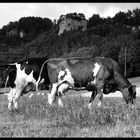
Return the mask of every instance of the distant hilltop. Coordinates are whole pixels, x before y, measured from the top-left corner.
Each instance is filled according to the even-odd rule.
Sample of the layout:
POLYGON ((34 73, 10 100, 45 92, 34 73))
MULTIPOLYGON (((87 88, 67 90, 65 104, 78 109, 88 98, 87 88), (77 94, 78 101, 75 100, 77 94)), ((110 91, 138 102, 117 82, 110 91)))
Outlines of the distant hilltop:
POLYGON ((87 28, 87 20, 86 20, 84 15, 82 13, 76 14, 78 13, 70 13, 72 14, 62 15, 61 15, 58 21, 59 26, 59 30, 58 35, 62 34, 64 31, 76 30, 81 29, 83 31, 85 31, 87 28))

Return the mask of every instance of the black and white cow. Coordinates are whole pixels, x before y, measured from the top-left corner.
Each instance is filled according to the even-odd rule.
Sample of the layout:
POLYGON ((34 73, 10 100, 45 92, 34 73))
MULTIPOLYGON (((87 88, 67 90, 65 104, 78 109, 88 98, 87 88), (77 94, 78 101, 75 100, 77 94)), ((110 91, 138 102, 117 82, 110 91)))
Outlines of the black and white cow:
POLYGON ((95 57, 97 58, 67 58, 49 59, 46 64, 48 69, 48 75, 50 80, 51 86, 51 91, 48 95, 48 103, 51 104, 55 102, 56 98, 57 97, 59 105, 63 106, 62 99, 61 101, 61 96, 57 96, 57 95, 61 95, 63 94, 70 89, 78 90, 82 89, 87 90, 92 92, 91 98, 89 102, 89 106, 90 108, 92 102, 96 96, 97 94, 99 101, 98 106, 100 106, 103 97, 103 93, 106 94, 117 91, 117 90, 122 92, 123 97, 127 104, 129 103, 133 104, 135 99, 136 99, 136 87, 130 83, 127 79, 123 74, 117 62, 109 58, 99 57, 95 57))
POLYGON ((9 103, 8 106, 8 107, 11 111, 12 106, 12 104, 15 109, 18 109, 18 101, 19 97, 23 95, 24 94, 28 93, 29 91, 33 91, 38 90, 38 86, 40 82, 40 81, 44 80, 44 84, 46 84, 48 88, 49 86, 49 82, 47 70, 47 67, 44 66, 42 70, 41 68, 45 61, 47 61, 47 58, 30 58, 25 60, 11 64, 8 65, 7 71, 8 79, 7 78, 8 83, 11 88, 10 92, 7 94, 9 103))

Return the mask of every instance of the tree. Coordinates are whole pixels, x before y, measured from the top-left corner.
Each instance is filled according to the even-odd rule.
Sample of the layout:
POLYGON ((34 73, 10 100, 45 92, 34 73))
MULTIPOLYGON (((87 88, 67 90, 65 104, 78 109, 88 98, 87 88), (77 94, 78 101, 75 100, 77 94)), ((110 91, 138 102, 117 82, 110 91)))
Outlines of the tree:
POLYGON ((137 8, 132 11, 133 21, 133 25, 136 26, 140 25, 140 9, 137 8))
POLYGON ((78 16, 83 20, 85 20, 86 19, 84 14, 83 13, 79 13, 78 16))
POLYGON ((114 23, 119 23, 126 24, 127 22, 127 14, 123 12, 120 11, 120 12, 116 14, 113 18, 113 23, 116 24, 114 23))
POLYGON ((89 28, 96 26, 100 24, 103 24, 104 21, 103 18, 100 17, 99 14, 92 14, 94 15, 90 18, 89 19, 87 25, 88 29, 89 28))
POLYGON ((127 23, 126 24, 130 26, 133 26, 133 18, 132 14, 133 14, 131 10, 128 10, 126 14, 127 19, 127 23))
POLYGON ((132 36, 121 36, 122 41, 121 42, 121 49, 119 53, 119 62, 123 68, 124 71, 124 67, 125 61, 126 61, 126 69, 127 73, 126 73, 128 77, 136 75, 139 75, 140 74, 139 70, 140 72, 140 67, 137 65, 140 61, 140 50, 139 46, 140 44, 140 40, 135 41, 130 37, 132 36), (125 54, 126 56, 126 60, 125 59, 125 54))

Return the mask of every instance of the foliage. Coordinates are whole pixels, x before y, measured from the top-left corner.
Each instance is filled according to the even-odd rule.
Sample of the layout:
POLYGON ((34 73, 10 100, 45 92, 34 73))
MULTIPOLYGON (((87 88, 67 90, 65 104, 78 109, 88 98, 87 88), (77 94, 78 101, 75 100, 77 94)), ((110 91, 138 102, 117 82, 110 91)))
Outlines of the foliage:
MULTIPOLYGON (((140 43, 140 34, 139 23, 140 9, 137 8, 133 10, 129 10, 126 12, 119 12, 113 17, 102 18, 99 14, 94 14, 86 21, 88 22, 87 26, 87 30, 83 31, 79 30, 63 31, 65 32, 58 36, 59 28, 59 23, 64 17, 64 15, 61 15, 56 25, 53 25, 52 21, 48 18, 32 17, 25 17, 21 18, 18 22, 11 22, 7 25, 3 26, 3 27, 0 31, 0 60, 1 60, 0 64, 15 62, 25 58, 36 57, 62 57, 85 56, 92 56, 90 57, 100 56, 109 57, 116 60, 120 65, 122 70, 124 71, 125 58, 125 54, 124 50, 127 49, 126 55, 127 57, 127 76, 129 77, 140 76, 140 65, 139 67, 140 54, 139 47, 140 43), (19 33, 21 30, 25 33, 22 39, 19 34, 19 33)), ((65 15, 68 17, 76 18, 81 20, 85 18, 84 14, 80 13, 69 13, 65 15)), ((0 74, 0 81, 6 79, 2 77, 3 73, 3 69, 0 69, 1 73, 0 74)))
POLYGON ((45 31, 49 31, 52 28, 53 24, 51 20, 47 18, 35 17, 21 17, 18 22, 9 22, 9 24, 5 26, 3 26, 0 32, 1 39, 1 43, 4 43, 8 45, 14 46, 21 45, 21 43, 29 42, 30 41, 36 38, 37 36, 45 31), (21 30, 24 34, 24 35, 22 38, 20 35, 21 30))
POLYGON ((89 18, 87 27, 90 28, 98 25, 103 24, 104 21, 103 18, 101 18, 99 14, 93 14, 91 18, 89 18))

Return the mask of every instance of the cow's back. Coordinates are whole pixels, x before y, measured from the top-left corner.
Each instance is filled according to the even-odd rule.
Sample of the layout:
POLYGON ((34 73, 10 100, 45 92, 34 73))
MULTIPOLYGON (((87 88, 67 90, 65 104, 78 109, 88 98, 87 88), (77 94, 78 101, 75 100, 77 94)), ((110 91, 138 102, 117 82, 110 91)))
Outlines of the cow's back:
POLYGON ((74 82, 76 87, 83 86, 87 85, 89 81, 93 81, 94 79, 93 74, 93 70, 95 66, 94 65, 96 61, 96 59, 88 57, 81 57, 79 58, 64 58, 54 59, 50 59, 48 62, 48 71, 49 77, 51 82, 53 83, 57 82, 59 73, 61 71, 65 71, 65 70, 70 72, 70 75, 74 78, 74 82))

